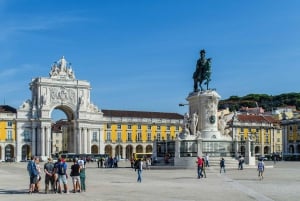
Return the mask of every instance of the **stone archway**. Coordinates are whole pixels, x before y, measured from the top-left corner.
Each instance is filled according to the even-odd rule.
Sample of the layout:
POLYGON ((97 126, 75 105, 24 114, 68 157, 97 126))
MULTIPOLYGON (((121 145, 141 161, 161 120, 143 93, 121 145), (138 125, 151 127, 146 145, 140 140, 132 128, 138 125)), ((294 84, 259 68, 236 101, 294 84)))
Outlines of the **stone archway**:
POLYGON ((49 73, 49 77, 37 77, 30 82, 31 98, 24 102, 19 108, 17 112, 17 130, 18 138, 17 157, 20 161, 22 157, 22 146, 25 144, 21 134, 27 129, 31 138, 31 142, 30 146, 32 151, 32 155, 39 156, 44 159, 51 155, 53 144, 52 132, 51 128, 52 124, 51 116, 53 109, 58 109, 64 112, 67 117, 67 122, 66 131, 68 146, 67 151, 79 154, 90 154, 92 145, 92 137, 99 139, 97 144, 100 148, 100 154, 104 154, 104 143, 100 135, 103 128, 103 114, 96 105, 92 104, 90 98, 90 93, 91 87, 89 82, 75 79, 75 74, 70 64, 63 57, 52 65, 49 73))
POLYGON ((92 145, 91 149, 91 153, 94 154, 98 154, 99 153, 98 146, 96 145, 92 145))
POLYGON ((147 145, 146 148, 146 153, 152 153, 153 150, 152 145, 147 145))
POLYGON ((292 153, 293 155, 294 151, 294 147, 295 146, 291 145, 289 147, 289 153, 292 153))
POLYGON ((143 146, 141 145, 137 145, 136 148, 136 153, 143 153, 144 151, 143 150, 143 146))
POLYGON ((115 149, 115 157, 116 155, 118 159, 121 159, 123 155, 123 148, 120 144, 116 146, 115 149))
POLYGON ((31 151, 30 146, 26 144, 27 145, 23 145, 22 148, 22 160, 26 160, 30 159, 31 155, 31 151))
POLYGON ((257 146, 255 148, 255 154, 259 154, 260 152, 260 148, 261 147, 257 146))
POLYGON ((15 157, 14 154, 14 146, 10 144, 9 144, 5 146, 5 161, 13 162, 15 157))
POLYGON ((126 148, 126 159, 131 159, 133 155, 133 146, 131 145, 127 145, 126 148))
POLYGON ((106 145, 105 148, 105 154, 106 154, 110 157, 112 157, 112 146, 110 145, 106 145))
POLYGON ((270 148, 267 146, 265 146, 264 149, 264 154, 270 154, 270 148))

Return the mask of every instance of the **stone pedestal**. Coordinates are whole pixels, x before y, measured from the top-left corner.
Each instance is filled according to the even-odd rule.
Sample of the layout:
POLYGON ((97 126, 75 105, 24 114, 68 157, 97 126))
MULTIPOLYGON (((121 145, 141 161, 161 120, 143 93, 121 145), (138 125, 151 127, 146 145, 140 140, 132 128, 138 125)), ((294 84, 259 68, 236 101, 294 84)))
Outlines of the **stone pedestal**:
POLYGON ((220 98, 219 94, 215 91, 211 90, 207 90, 205 91, 193 92, 188 95, 187 100, 189 103, 189 113, 191 118, 192 118, 191 122, 191 127, 196 127, 196 131, 200 131, 201 135, 200 137, 204 139, 221 139, 221 135, 218 129, 218 116, 217 118, 218 103, 220 98), (197 116, 197 120, 196 123, 193 117, 196 115, 197 116))

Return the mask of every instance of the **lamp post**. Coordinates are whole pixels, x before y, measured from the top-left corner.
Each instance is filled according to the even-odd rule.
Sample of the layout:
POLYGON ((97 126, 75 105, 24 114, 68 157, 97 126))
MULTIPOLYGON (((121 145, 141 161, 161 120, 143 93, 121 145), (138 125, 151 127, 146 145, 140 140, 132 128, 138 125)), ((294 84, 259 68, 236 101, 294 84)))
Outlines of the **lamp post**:
POLYGON ((121 139, 118 138, 118 160, 121 158, 120 153, 121 143, 121 139))
POLYGON ((184 106, 189 105, 189 103, 179 103, 179 107, 183 107, 184 106))

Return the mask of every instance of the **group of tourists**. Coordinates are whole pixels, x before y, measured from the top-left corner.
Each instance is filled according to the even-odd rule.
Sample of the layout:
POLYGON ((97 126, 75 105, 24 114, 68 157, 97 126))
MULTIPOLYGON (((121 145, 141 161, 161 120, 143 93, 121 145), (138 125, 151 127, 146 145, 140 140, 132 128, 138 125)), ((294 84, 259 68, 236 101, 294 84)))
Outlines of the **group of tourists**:
MULTIPOLYGON (((65 162, 63 158, 58 158, 57 162, 53 162, 52 158, 48 158, 47 162, 44 164, 45 182, 45 194, 52 192, 53 193, 64 193, 69 194, 68 185, 68 166, 66 162, 65 162)), ((74 193, 79 192, 86 191, 85 178, 86 178, 85 171, 85 161, 81 159, 75 158, 73 160, 73 165, 71 165, 70 177, 72 178, 73 188, 72 192, 74 193)), ((29 194, 41 192, 40 185, 42 179, 41 174, 41 168, 39 164, 39 158, 32 156, 30 160, 27 165, 27 169, 30 179, 29 194)))

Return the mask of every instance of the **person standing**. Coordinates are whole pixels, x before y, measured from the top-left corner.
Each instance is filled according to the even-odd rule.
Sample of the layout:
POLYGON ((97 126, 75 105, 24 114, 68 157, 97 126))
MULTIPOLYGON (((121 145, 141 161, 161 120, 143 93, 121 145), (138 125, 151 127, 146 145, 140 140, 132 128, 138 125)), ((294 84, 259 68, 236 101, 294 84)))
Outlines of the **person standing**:
POLYGON ((85 182, 86 178, 86 174, 85 171, 86 171, 84 162, 81 158, 79 161, 78 159, 78 163, 80 167, 80 179, 81 187, 81 191, 85 191, 84 192, 86 191, 86 186, 85 182))
POLYGON ((220 163, 220 175, 222 170, 222 168, 225 174, 225 159, 223 158, 221 158, 220 163))
POLYGON ((71 167, 71 172, 70 176, 72 177, 73 187, 73 193, 80 192, 81 192, 80 177, 80 167, 78 163, 78 159, 76 158, 73 159, 74 164, 71 167))
POLYGON ((138 182, 140 182, 141 184, 142 179, 142 175, 143 163, 141 159, 138 159, 137 167, 136 168, 138 176, 137 181, 138 182))
POLYGON ((40 159, 36 157, 35 159, 35 163, 38 174, 37 179, 37 181, 35 185, 35 190, 33 191, 39 193, 40 189, 41 175, 41 174, 40 159))
POLYGON ((49 182, 51 185, 51 189, 54 193, 55 192, 54 179, 54 163, 53 163, 51 158, 48 158, 48 162, 44 164, 45 181, 45 192, 46 194, 49 193, 49 182))
POLYGON ((264 165, 263 159, 260 159, 258 163, 258 169, 257 167, 258 172, 258 176, 260 179, 261 181, 263 179, 264 165))
POLYGON ((65 194, 66 193, 70 193, 68 192, 67 179, 68 178, 67 171, 67 165, 64 161, 63 159, 59 158, 58 160, 59 164, 58 162, 56 169, 58 174, 58 192, 61 193, 62 193, 62 183, 63 185, 65 194))
POLYGON ((205 159, 205 163, 206 167, 209 167, 209 156, 206 152, 205 159))
POLYGON ((202 174, 203 166, 203 161, 201 157, 199 155, 197 158, 196 164, 197 162, 197 169, 198 179, 199 179, 204 176, 202 174))
POLYGON ((28 162, 27 166, 27 170, 30 177, 29 194, 32 194, 34 192, 36 183, 37 183, 38 179, 38 174, 39 174, 36 167, 35 161, 35 157, 33 156, 32 156, 30 161, 28 162))

